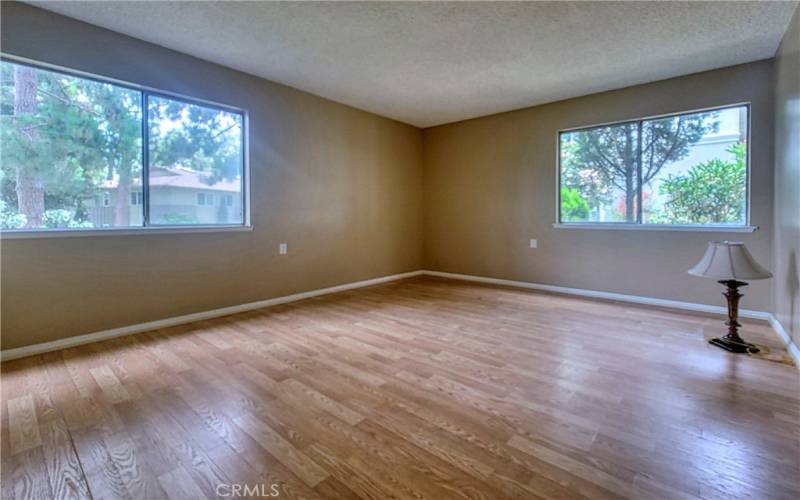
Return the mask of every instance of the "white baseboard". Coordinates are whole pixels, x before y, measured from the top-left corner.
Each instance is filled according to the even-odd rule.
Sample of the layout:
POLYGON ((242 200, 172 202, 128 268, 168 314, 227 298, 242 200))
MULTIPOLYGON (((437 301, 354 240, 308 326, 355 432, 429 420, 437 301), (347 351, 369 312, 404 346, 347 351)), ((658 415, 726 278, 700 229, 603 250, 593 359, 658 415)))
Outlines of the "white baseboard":
POLYGON ((0 360, 5 361, 48 352, 137 333, 204 320, 301 300, 310 298, 379 284, 421 275, 423 271, 414 271, 391 275, 355 282, 254 302, 168 318, 132 325, 36 344, 0 351, 0 360))
MULTIPOLYGON (((537 290, 563 294, 624 302, 669 308, 722 315, 727 315, 727 307, 715 306, 694 303, 600 291, 573 288, 519 281, 436 271, 424 270, 422 274, 452 279, 537 290)), ((767 321, 784 343, 789 354, 793 358, 796 367, 800 368, 800 350, 793 342, 778 320, 770 312, 744 309, 739 309, 739 315, 744 318, 757 319, 767 321)))
MULTIPOLYGON (((470 281, 537 290, 570 295, 633 303, 699 312, 726 315, 728 310, 724 307, 639 296, 629 295, 612 292, 590 290, 535 283, 477 276, 425 270, 423 274, 446 278, 470 281)), ((771 314, 767 312, 752 310, 740 309, 739 315, 744 318, 760 319, 768 322, 771 314)))
MULTIPOLYGON (((519 281, 427 270, 420 270, 391 275, 254 302, 174 317, 91 333, 48 342, 25 346, 0 352, 0 360, 5 361, 142 332, 224 316, 334 293, 380 284, 421 275, 427 275, 459 280, 544 291, 569 295, 594 298, 722 315, 726 315, 727 311, 725 307, 599 291, 573 288, 519 281)), ((800 368, 800 352, 780 323, 770 312, 743 309, 739 311, 741 317, 768 321, 777 334, 785 344, 797 367, 800 368)))
POLYGON ((800 350, 796 344, 792 340, 788 333, 774 315, 770 314, 769 322, 773 329, 782 340, 786 346, 787 351, 794 361, 796 367, 800 368, 800 350))

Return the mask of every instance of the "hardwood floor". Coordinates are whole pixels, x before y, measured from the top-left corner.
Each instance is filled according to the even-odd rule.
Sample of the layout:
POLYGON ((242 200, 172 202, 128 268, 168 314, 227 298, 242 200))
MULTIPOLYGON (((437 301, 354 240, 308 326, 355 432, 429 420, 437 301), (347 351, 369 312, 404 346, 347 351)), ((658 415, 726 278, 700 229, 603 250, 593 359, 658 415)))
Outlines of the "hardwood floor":
MULTIPOLYGON (((706 344, 705 337, 724 332, 719 318, 428 278, 408 280, 2 363, 2 498, 238 498, 242 497, 403 499, 502 498, 800 498, 800 372, 792 366, 727 353, 706 344)), ((746 322, 743 336, 778 350, 779 341, 764 323, 746 322)))

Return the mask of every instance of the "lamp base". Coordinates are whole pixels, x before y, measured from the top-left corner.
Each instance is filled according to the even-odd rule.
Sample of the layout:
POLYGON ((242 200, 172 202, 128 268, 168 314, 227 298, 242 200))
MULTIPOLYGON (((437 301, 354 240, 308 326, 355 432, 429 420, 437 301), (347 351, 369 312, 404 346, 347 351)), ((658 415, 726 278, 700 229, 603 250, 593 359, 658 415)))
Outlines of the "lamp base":
POLYGON ((712 338, 709 343, 733 353, 758 353, 760 350, 753 344, 745 342, 739 338, 739 340, 735 340, 731 339, 727 337, 716 338, 712 338))
POLYGON ((723 337, 710 339, 709 343, 733 353, 758 353, 759 349, 754 345, 743 340, 738 334, 738 330, 741 325, 738 322, 738 303, 742 295, 738 290, 740 287, 747 286, 746 282, 734 280, 721 280, 717 282, 727 287, 724 295, 727 299, 728 319, 726 323, 728 327, 728 334, 723 337))

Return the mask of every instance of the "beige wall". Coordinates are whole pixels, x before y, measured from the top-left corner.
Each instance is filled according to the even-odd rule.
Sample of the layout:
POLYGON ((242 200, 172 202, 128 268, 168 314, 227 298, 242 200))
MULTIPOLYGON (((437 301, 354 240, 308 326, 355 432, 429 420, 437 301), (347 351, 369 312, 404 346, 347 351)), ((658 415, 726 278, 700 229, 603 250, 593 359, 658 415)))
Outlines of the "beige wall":
MULTIPOLYGON (((773 125, 774 121, 772 62, 764 61, 564 101, 433 128, 424 131, 118 34, 24 5, 2 3, 2 48, 4 52, 240 107, 249 110, 253 232, 85 237, 2 241, 2 345, 4 349, 422 268, 709 304, 722 305, 719 285, 686 275, 711 239, 743 239, 761 263, 772 268, 773 125), (751 222, 761 228, 753 234, 555 229, 556 132, 560 129, 740 102, 752 102, 751 222), (279 242, 289 243, 288 256, 276 255, 279 242), (528 238, 539 239, 539 250, 528 249, 528 238)), ((797 219, 778 215, 779 223, 789 226, 774 238, 788 250, 776 253, 775 302, 797 332, 797 294, 787 296, 788 252, 797 251, 797 219), (785 300, 794 296, 794 310, 785 300)), ((784 205, 797 212, 797 193, 781 180, 797 180, 796 140, 778 142, 779 189, 784 205)), ((778 71, 779 102, 797 104, 797 43, 785 43, 778 71)), ((744 308, 771 311, 773 285, 757 281, 745 290, 744 308)), ((789 138, 788 121, 778 121, 779 136, 789 138)))
POLYGON ((800 118, 800 8, 797 8, 775 59, 775 219, 774 242, 774 313, 796 344, 800 344, 800 118))
POLYGON ((17 3, 2 2, 2 48, 4 52, 244 108, 250 117, 250 152, 253 232, 116 236, 2 241, 2 349, 7 349, 105 329, 248 302, 421 268, 422 259, 421 222, 421 133, 418 129, 83 23, 17 3), (277 256, 278 242, 289 242, 289 255, 277 256))
MULTIPOLYGON (((424 130, 424 224, 425 266, 429 269, 708 304, 722 305, 721 287, 713 281, 692 277, 685 273, 701 257, 709 240, 722 239, 743 240, 762 264, 771 268, 773 164, 773 135, 772 67, 769 60, 558 102, 424 130), (666 232, 615 230, 555 229, 556 135, 560 129, 735 103, 752 102, 751 195, 751 223, 761 227, 756 233, 666 232), (529 249, 528 239, 538 238, 539 249, 529 249)), ((771 283, 761 281, 746 288, 742 308, 771 310, 771 283)))

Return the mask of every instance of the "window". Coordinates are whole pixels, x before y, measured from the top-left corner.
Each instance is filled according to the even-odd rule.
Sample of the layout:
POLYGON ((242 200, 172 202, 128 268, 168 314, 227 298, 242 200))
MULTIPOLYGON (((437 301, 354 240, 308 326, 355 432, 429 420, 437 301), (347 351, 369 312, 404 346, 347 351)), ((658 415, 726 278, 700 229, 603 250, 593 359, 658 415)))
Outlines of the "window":
POLYGON ((62 229, 128 228, 155 226, 243 225, 245 221, 244 207, 244 115, 239 111, 164 95, 149 91, 3 59, 0 64, 0 228, 4 231, 62 229), (214 206, 215 194, 231 197, 231 202, 214 206), (204 202, 194 203, 195 193, 206 189, 204 202))
POLYGON ((24 65, 2 61, 0 65, 0 107, 8 111, 1 116, 0 129, 0 229, 80 228, 129 226, 142 219, 141 208, 133 209, 127 204, 128 194, 112 197, 110 192, 122 178, 129 185, 142 182, 141 96, 139 92, 117 86, 24 65))
POLYGON ((178 225, 193 224, 211 225, 218 224, 242 224, 244 219, 242 198, 243 194, 243 118, 241 114, 160 96, 150 96, 148 100, 149 136, 149 182, 151 197, 150 221, 154 224, 178 225), (221 205, 215 209, 207 208, 214 206, 215 193, 229 193, 239 202, 234 205, 228 206, 221 205), (206 190, 197 195, 197 205, 191 203, 189 197, 199 189, 206 190), (181 189, 187 190, 187 198, 182 197, 181 189))
MULTIPOLYGON (((198 193, 197 198, 197 204, 203 206, 214 206, 214 195, 211 193, 198 193)), ((228 208, 233 206, 233 195, 226 195, 225 200, 228 200, 224 203, 228 208)), ((223 203, 222 198, 220 203, 223 203)))
POLYGON ((672 225, 742 226, 747 224, 748 148, 748 105, 739 105, 705 111, 564 131, 559 133, 559 223, 672 225))

